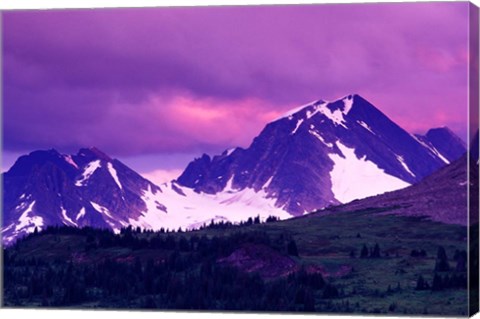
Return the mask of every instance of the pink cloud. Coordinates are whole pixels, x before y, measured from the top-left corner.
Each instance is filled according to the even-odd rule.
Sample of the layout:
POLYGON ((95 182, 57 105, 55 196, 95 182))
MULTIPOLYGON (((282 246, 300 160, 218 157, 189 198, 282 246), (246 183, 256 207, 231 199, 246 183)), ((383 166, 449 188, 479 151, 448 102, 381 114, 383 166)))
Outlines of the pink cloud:
POLYGON ((420 64, 424 67, 430 70, 437 72, 451 72, 454 68, 461 67, 466 68, 466 63, 468 58, 466 50, 457 50, 460 52, 453 52, 450 50, 432 48, 422 47, 418 47, 416 54, 420 64))
POLYGON ((169 182, 172 180, 177 178, 182 174, 183 170, 179 169, 159 169, 151 171, 142 173, 141 174, 142 176, 157 185, 160 185, 164 183, 169 182))
MULTIPOLYGON (((218 150, 224 148, 238 146, 247 147, 253 139, 267 123, 280 115, 282 110, 292 107, 289 105, 281 106, 256 98, 247 98, 233 101, 211 98, 200 98, 185 94, 177 94, 170 97, 166 97, 162 95, 153 95, 143 102, 133 105, 122 103, 115 105, 101 122, 90 129, 89 134, 83 136, 81 143, 87 145, 95 145, 118 154, 129 153, 138 154, 143 153, 204 151, 210 149, 218 150), (109 136, 101 133, 108 127, 109 136), (112 141, 111 136, 117 137, 112 141)), ((79 131, 85 126, 71 127, 74 131, 79 131)))

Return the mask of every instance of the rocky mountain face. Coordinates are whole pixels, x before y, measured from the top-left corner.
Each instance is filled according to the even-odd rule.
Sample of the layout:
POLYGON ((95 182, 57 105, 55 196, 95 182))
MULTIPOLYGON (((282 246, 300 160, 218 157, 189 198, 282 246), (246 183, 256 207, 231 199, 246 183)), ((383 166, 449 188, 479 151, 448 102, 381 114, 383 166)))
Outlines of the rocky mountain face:
POLYGON ((301 215, 316 208, 348 202, 354 199, 402 188, 419 181, 441 167, 460 157, 465 151, 465 144, 447 128, 433 129, 424 136, 416 136, 408 133, 367 101, 358 95, 351 95, 331 103, 319 100, 298 109, 267 125, 248 149, 237 148, 212 157, 204 155, 190 163, 177 182, 198 192, 213 194, 220 192, 229 184, 236 190, 251 189, 266 192, 268 198, 276 198, 276 207, 281 207, 293 215, 301 215))
POLYGON ((359 95, 351 95, 334 102, 317 101, 301 107, 268 124, 247 149, 235 148, 213 157, 206 154, 192 161, 178 179, 162 185, 155 185, 116 159, 112 158, 95 148, 81 149, 76 155, 64 155, 54 150, 36 151, 19 158, 12 168, 3 175, 4 190, 2 238, 7 245, 19 237, 49 225, 90 226, 118 231, 123 227, 131 226, 152 229, 193 229, 214 221, 241 222, 258 215, 262 220, 271 215, 284 219, 301 215, 314 210, 406 187, 417 182, 460 157, 465 151, 464 143, 447 128, 433 129, 423 136, 409 134, 359 95))
MULTIPOLYGON (((342 211, 350 211, 380 208, 386 208, 388 214, 396 214, 404 216, 423 216, 435 221, 452 224, 468 225, 468 212, 467 208, 468 196, 468 188, 471 190, 473 185, 478 184, 478 165, 472 162, 470 164, 470 176, 467 172, 467 165, 468 159, 466 154, 458 160, 427 177, 419 183, 406 188, 386 193, 355 201, 326 210, 325 213, 336 213, 342 211)), ((477 189, 477 203, 478 201, 478 187, 477 189)))
POLYGON ((471 225, 478 223, 479 177, 478 132, 472 140, 470 151, 466 152, 458 159, 428 176, 418 183, 406 188, 358 200, 326 210, 322 213, 336 213, 342 211, 350 211, 381 208, 388 208, 387 213, 408 216, 424 216, 431 220, 450 224, 471 225), (468 209, 472 210, 468 221, 468 209), (468 202, 471 207, 466 207, 468 202))
POLYGON ((464 142, 447 127, 443 127, 439 128, 430 129, 424 136, 418 135, 414 135, 425 144, 429 148, 435 153, 439 155, 444 161, 448 162, 452 162, 459 158, 466 150, 466 146, 464 142))
MULTIPOLYGON (((75 155, 63 155, 54 150, 32 152, 28 155, 20 157, 11 169, 3 175, 4 186, 3 213, 3 225, 2 236, 7 243, 13 239, 47 225, 65 225, 78 227, 87 226, 117 230, 129 225, 131 219, 135 219, 139 216, 140 212, 148 209, 146 199, 149 193, 159 188, 145 179, 119 161, 111 158, 97 149, 90 149, 82 149, 75 155)), ((157 213, 165 213, 165 208, 159 203, 154 203, 157 213)))

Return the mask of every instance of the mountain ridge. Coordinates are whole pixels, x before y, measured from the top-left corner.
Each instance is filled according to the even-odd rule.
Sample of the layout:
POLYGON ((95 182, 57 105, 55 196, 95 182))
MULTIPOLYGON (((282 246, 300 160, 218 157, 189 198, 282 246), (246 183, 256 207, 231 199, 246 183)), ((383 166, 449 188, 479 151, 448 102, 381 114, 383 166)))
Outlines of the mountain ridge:
MULTIPOLYGON (((114 159, 95 147, 83 148, 73 155, 60 154, 57 150, 35 151, 19 158, 9 171, 4 174, 4 207, 2 236, 7 242, 46 225, 90 226, 111 229, 116 232, 127 226, 154 229, 193 229, 214 221, 240 222, 257 215, 264 219, 271 215, 284 219, 305 214, 319 208, 335 205, 409 186, 441 167, 460 154, 454 153, 443 156, 437 148, 443 149, 437 138, 422 139, 407 132, 393 122, 374 106, 358 95, 350 95, 333 102, 318 100, 268 124, 247 148, 235 147, 215 156, 204 155, 191 161, 178 179, 161 185, 155 185, 118 160, 114 159)), ((453 136, 450 143, 457 143, 453 136)))
MULTIPOLYGON (((352 163, 371 171, 375 177, 385 175, 386 190, 393 190, 417 182, 440 167, 449 163, 437 150, 415 136, 405 131, 367 101, 358 95, 349 95, 334 102, 319 100, 287 113, 282 117, 268 124, 246 149, 237 148, 229 154, 225 152, 218 156, 204 156, 191 162, 177 180, 178 184, 195 189, 197 192, 214 193, 221 191, 226 185, 226 181, 233 179, 233 185, 239 189, 250 188, 257 190, 267 186, 267 194, 278 197, 277 206, 287 205, 287 210, 298 216, 320 204, 325 206, 342 202, 332 191, 332 179, 328 177, 335 165, 346 165, 352 163), (367 162, 372 162, 379 169, 366 165, 356 160, 363 158, 367 162), (345 162, 345 151, 351 153, 352 148, 354 153, 345 162), (314 168, 305 171, 305 162, 309 162, 314 168), (298 193, 305 203, 297 204, 298 193), (299 163, 303 172, 294 169, 299 163), (385 174, 379 174, 378 170, 383 170, 385 174), (288 196, 289 191, 295 196, 288 196)), ((343 194, 342 199, 347 201, 355 198, 359 191, 361 196, 368 195, 358 190, 353 194, 343 194)), ((460 157, 465 149, 453 154, 450 158, 460 157)), ((339 186, 339 192, 345 192, 344 187, 339 186)))

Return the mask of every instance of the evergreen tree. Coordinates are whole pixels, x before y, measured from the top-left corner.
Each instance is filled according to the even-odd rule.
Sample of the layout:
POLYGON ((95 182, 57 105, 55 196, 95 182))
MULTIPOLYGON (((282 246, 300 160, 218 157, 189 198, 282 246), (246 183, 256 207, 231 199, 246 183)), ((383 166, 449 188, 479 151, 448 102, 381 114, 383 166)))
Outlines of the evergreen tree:
POLYGON ((369 252, 367 246, 364 244, 361 251, 360 258, 368 258, 369 254, 369 252))
POLYGON ((466 251, 462 250, 462 251, 457 250, 455 253, 454 259, 457 263, 455 269, 458 272, 465 272, 466 270, 467 255, 466 251))
POLYGON ((296 243, 293 239, 288 243, 287 247, 287 251, 288 255, 294 256, 298 257, 299 256, 297 247, 296 243))
POLYGON ((338 289, 332 285, 328 284, 327 284, 324 290, 323 294, 323 298, 326 299, 334 298, 338 298, 339 294, 338 289))
POLYGON ((444 289, 443 281, 440 275, 436 274, 435 275, 433 279, 432 287, 432 291, 439 291, 444 289))
POLYGON ((424 279, 422 275, 420 275, 417 281, 416 290, 424 290, 428 289, 429 285, 428 284, 424 279))
POLYGON ((435 267, 435 271, 444 272, 449 271, 450 269, 447 256, 445 250, 443 246, 439 246, 437 253, 437 258, 435 267))
POLYGON ((312 290, 311 289, 307 289, 305 292, 304 297, 304 311, 307 312, 314 312, 315 310, 315 301, 312 290))
POLYGON ((376 243, 370 257, 373 258, 380 258, 380 249, 378 243, 376 243))

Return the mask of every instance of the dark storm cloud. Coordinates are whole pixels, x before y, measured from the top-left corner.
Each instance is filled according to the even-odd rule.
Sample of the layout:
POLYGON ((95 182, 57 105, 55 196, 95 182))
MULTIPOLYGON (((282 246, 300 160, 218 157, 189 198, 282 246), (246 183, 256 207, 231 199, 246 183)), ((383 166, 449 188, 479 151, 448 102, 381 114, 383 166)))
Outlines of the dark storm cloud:
POLYGON ((19 151, 54 147, 69 150, 92 144, 116 154, 136 154, 206 149, 239 144, 245 146, 264 124, 287 109, 317 99, 331 99, 355 92, 370 100, 393 119, 411 131, 422 131, 432 126, 449 125, 459 134, 466 128, 467 42, 467 3, 407 3, 397 4, 225 7, 96 10, 70 10, 10 12, 3 14, 4 114, 4 148, 19 151))

